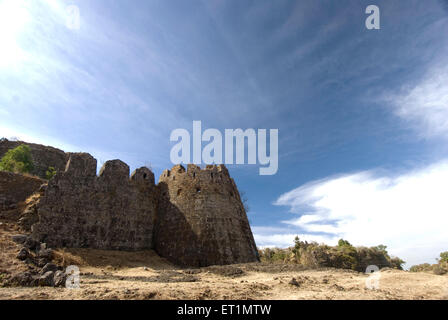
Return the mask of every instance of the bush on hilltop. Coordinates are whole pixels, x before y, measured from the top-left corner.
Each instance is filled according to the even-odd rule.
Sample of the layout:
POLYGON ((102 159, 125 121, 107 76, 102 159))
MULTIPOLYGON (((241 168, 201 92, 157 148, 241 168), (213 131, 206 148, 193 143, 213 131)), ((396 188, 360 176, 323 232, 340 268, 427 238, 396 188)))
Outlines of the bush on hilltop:
POLYGON ((0 170, 5 171, 17 173, 30 173, 34 168, 31 154, 31 150, 29 146, 25 145, 21 145, 13 149, 7 151, 0 161, 0 170))
POLYGON ((328 267, 348 269, 364 272, 369 265, 376 265, 380 268, 386 267, 400 269, 405 262, 398 258, 391 258, 388 254, 384 245, 369 248, 363 247, 355 247, 346 240, 340 239, 337 246, 330 246, 313 242, 302 241, 297 236, 294 241, 294 246, 285 249, 275 248, 267 248, 259 250, 261 261, 269 263, 291 263, 300 264, 306 267, 315 268, 328 267))

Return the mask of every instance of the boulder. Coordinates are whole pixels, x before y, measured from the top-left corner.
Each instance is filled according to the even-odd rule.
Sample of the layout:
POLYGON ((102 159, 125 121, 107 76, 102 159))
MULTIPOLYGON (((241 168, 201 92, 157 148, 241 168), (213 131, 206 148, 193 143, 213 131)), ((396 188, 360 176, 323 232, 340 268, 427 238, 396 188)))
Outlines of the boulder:
POLYGON ((47 263, 42 269, 40 272, 40 274, 44 274, 48 272, 48 271, 52 271, 55 272, 59 270, 58 266, 52 263, 47 263))
POLYGON ((56 271, 55 271, 53 279, 53 285, 56 287, 60 287, 65 286, 65 284, 67 276, 63 271, 58 270, 56 271))
POLYGON ((53 271, 48 271, 42 275, 38 277, 38 285, 41 286, 52 286, 54 285, 53 281, 55 272, 53 271))
POLYGON ((23 261, 30 257, 30 253, 29 252, 26 248, 22 248, 19 252, 16 258, 22 261, 23 261))
POLYGON ((29 236, 20 234, 18 235, 14 235, 11 237, 13 242, 20 244, 24 244, 28 238, 28 237, 29 236))

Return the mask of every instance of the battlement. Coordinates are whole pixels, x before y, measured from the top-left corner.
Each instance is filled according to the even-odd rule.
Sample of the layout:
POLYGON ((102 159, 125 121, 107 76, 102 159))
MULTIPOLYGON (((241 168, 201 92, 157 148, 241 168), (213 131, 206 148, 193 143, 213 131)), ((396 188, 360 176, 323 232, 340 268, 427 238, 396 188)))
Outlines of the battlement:
POLYGON ((174 181, 177 179, 194 181, 198 183, 217 183, 215 184, 231 183, 231 179, 227 169, 224 165, 207 165, 207 168, 202 169, 198 166, 194 164, 188 164, 186 169, 181 165, 177 165, 173 166, 171 170, 164 170, 162 174, 159 179, 159 183, 162 182, 169 183, 169 181, 174 181))
POLYGON ((152 171, 145 167, 140 167, 142 168, 137 169, 132 173, 131 177, 131 181, 136 182, 134 183, 144 184, 155 185, 155 181, 154 174, 152 171))
POLYGON ((76 177, 86 178, 91 177, 95 177, 96 175, 97 164, 97 160, 87 153, 69 153, 69 157, 66 165, 64 173, 71 176, 76 177))
POLYGON ((49 182, 38 208, 39 222, 32 227, 34 237, 54 247, 86 247, 102 249, 113 249, 134 250, 152 247, 154 221, 156 214, 158 193, 154 184, 154 175, 149 169, 144 167, 136 170, 129 177, 129 166, 120 160, 110 160, 103 164, 98 176, 96 175, 97 161, 88 153, 71 153, 68 160, 64 171, 57 173, 49 182))
POLYGON ((110 160, 104 163, 97 177, 96 173, 97 165, 97 160, 88 153, 69 153, 68 160, 64 171, 58 173, 56 179, 60 179, 62 177, 65 179, 86 179, 97 180, 97 183, 115 185, 120 184, 135 183, 153 186, 155 185, 154 178, 154 173, 149 169, 145 167, 138 168, 130 175, 130 169, 127 164, 120 160, 110 160))

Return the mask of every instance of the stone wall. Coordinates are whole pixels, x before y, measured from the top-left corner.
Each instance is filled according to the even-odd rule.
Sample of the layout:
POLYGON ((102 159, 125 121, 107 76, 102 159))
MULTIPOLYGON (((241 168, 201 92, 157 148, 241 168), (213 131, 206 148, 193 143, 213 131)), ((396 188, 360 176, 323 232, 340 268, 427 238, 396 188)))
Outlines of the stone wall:
POLYGON ((245 211, 236 186, 224 165, 208 167, 203 170, 194 165, 189 165, 187 171, 181 166, 176 166, 161 175, 158 186, 154 181, 154 174, 147 168, 139 168, 129 177, 129 167, 119 160, 109 161, 105 163, 98 176, 96 176, 96 160, 87 153, 72 153, 69 157, 65 170, 57 173, 43 192, 37 210, 40 221, 32 226, 32 235, 34 239, 53 247, 78 247, 127 250, 155 249, 158 254, 179 265, 192 266, 205 266, 258 261, 258 253, 245 211))
POLYGON ((177 264, 195 266, 221 265, 235 263, 242 263, 258 261, 258 253, 242 201, 237 188, 224 165, 214 166, 207 166, 205 170, 201 170, 197 165, 189 165, 187 170, 182 166, 178 165, 169 170, 165 170, 159 180, 160 197, 158 215, 155 233, 155 249, 159 254, 177 264))
POLYGON ((157 200, 157 193, 152 172, 146 168, 137 169, 129 178, 129 167, 119 160, 113 160, 105 163, 97 177, 96 174, 97 161, 90 154, 80 153, 72 153, 70 157, 64 172, 57 173, 55 177, 50 180, 38 207, 39 222, 32 227, 34 239, 46 243, 52 247, 83 247, 103 249, 136 250, 153 247, 152 239, 157 200))
POLYGON ((34 170, 30 173, 45 179, 47 168, 51 166, 58 170, 64 170, 66 164, 68 159, 68 155, 63 151, 49 146, 45 146, 38 144, 29 143, 20 141, 10 141, 6 139, 0 139, 0 160, 8 150, 13 149, 23 144, 25 144, 30 147, 34 165, 34 170))
POLYGON ((16 207, 18 203, 24 201, 41 187, 41 186, 45 181, 38 178, 24 175, 1 171, 0 172, 0 211, 12 209, 16 207))

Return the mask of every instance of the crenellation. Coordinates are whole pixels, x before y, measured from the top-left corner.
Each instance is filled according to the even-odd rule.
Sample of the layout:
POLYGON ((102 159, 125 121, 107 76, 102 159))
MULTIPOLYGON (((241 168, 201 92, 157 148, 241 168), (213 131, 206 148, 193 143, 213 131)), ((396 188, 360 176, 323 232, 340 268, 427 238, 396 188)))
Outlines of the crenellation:
POLYGON ((186 170, 185 169, 182 165, 178 164, 178 165, 173 166, 171 170, 170 171, 171 175, 178 173, 185 173, 186 170))
POLYGON ((141 184, 146 184, 150 186, 155 186, 155 179, 154 174, 152 171, 145 167, 141 167, 141 168, 135 170, 132 174, 130 180, 133 182, 141 184))
POLYGON ((166 178, 170 176, 170 171, 171 170, 165 169, 162 174, 160 178, 166 178))
POLYGON ((129 175, 130 169, 128 165, 120 160, 111 160, 106 162, 100 170, 98 179, 107 183, 114 183, 118 184, 127 182, 129 179, 129 175))
POLYGON ((230 176, 228 170, 225 166, 226 165, 220 164, 217 167, 218 171, 223 173, 224 175, 228 177, 230 176))
POLYGON ((221 185, 231 183, 229 174, 225 166, 221 165, 207 165, 203 170, 198 166, 194 164, 188 164, 186 169, 181 165, 176 165, 170 170, 164 170, 159 179, 159 182, 171 180, 176 180, 178 176, 181 179, 189 178, 197 181, 197 183, 204 183, 208 184, 210 182, 221 185))
POLYGON ((97 164, 97 160, 87 153, 69 153, 69 157, 65 169, 65 173, 70 175, 74 177, 87 178, 96 177, 97 164))

